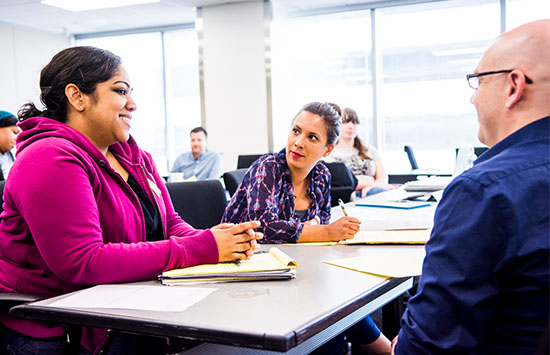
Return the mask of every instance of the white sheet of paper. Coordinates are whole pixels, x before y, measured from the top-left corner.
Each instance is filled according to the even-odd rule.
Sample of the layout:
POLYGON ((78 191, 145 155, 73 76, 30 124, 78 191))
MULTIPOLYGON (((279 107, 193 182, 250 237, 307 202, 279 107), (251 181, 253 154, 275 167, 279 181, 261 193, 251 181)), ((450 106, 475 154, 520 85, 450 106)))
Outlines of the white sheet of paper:
POLYGON ((428 212, 415 210, 393 211, 394 218, 388 218, 388 211, 375 208, 361 207, 350 207, 348 210, 349 215, 357 218, 361 221, 360 230, 393 230, 416 229, 425 229, 432 228, 433 224, 433 213, 429 211, 428 212))
POLYGON ((142 285, 98 285, 49 304, 48 307, 64 308, 68 307, 81 308, 94 308, 125 309, 155 311, 167 311, 176 312, 183 311, 189 307, 205 298, 218 289, 210 288, 174 287, 142 285))

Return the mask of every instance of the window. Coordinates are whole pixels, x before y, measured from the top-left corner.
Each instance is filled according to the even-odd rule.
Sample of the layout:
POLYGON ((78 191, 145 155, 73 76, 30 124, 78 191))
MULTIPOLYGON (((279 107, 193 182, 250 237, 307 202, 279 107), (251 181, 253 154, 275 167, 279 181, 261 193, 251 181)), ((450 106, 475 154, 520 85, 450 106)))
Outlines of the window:
POLYGON ((499 33, 499 2, 495 0, 480 1, 448 1, 378 9, 376 20, 377 41, 381 59, 379 68, 381 75, 379 91, 378 112, 380 116, 381 141, 378 146, 383 151, 384 163, 388 171, 402 171, 410 168, 403 150, 404 144, 413 147, 419 168, 435 168, 452 173, 455 161, 455 148, 464 145, 477 146, 482 144, 477 141, 478 124, 475 109, 469 100, 473 93, 466 83, 465 74, 473 72, 486 48, 499 33))
POLYGON ((274 20, 271 27, 272 47, 273 129, 274 150, 278 151, 285 147, 292 120, 302 106, 312 101, 331 102, 338 104, 341 108, 349 107, 357 110, 361 123, 361 138, 368 137, 372 118, 372 88, 369 62, 371 49, 369 11, 364 11, 292 18, 287 18, 285 13, 274 8, 274 20))
POLYGON ((507 0, 506 5, 506 31, 531 21, 550 18, 550 1, 546 0, 507 0))
POLYGON ((190 130, 201 125, 201 110, 199 78, 198 40, 195 31, 190 30, 166 31, 164 35, 166 82, 166 92, 167 122, 166 139, 168 146, 168 159, 170 163, 169 170, 173 163, 178 155, 190 150, 190 130))
POLYGON ((274 19, 272 25, 272 64, 274 141, 277 147, 283 147, 291 119, 302 105, 312 100, 331 101, 341 106, 355 108, 362 122, 359 135, 368 143, 375 144, 381 152, 386 170, 390 172, 407 172, 410 168, 403 146, 408 145, 413 147, 420 168, 438 168, 444 172, 452 172, 455 160, 455 148, 465 145, 479 146, 477 135, 478 126, 475 108, 469 101, 473 93, 466 83, 465 75, 473 71, 487 46, 500 32, 500 0, 460 0, 427 2, 419 4, 368 9, 368 3, 361 8, 357 4, 352 12, 348 7, 302 11, 292 18, 286 18, 284 0, 274 1, 274 19), (375 39, 375 67, 371 58, 373 30, 375 39), (376 70, 376 83, 372 82, 372 70, 376 70), (373 29, 371 25, 371 11, 375 13, 373 29), (373 103, 374 91, 377 101, 373 103))
POLYGON ((201 124, 198 71, 198 51, 196 35, 193 29, 177 30, 99 37, 76 39, 76 45, 90 45, 106 49, 121 57, 123 64, 127 70, 134 89, 132 95, 138 108, 133 116, 131 133, 141 148, 152 154, 160 174, 166 176, 176 156, 190 149, 189 134, 190 129, 201 124))

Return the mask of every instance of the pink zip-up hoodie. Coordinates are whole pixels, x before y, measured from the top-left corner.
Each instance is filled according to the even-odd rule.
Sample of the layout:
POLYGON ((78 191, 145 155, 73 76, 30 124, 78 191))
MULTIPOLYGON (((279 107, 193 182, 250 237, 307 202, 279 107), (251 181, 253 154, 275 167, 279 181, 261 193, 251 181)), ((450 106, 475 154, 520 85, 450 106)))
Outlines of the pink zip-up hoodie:
MULTIPOLYGON (((158 208, 164 228, 165 240, 145 243, 145 226, 143 212, 137 197, 126 182, 111 168, 104 155, 82 134, 69 126, 48 118, 34 117, 20 123, 21 132, 17 139, 17 158, 12 168, 4 190, 4 211, 0 216, 0 292, 24 292, 53 296, 104 283, 115 283, 154 279, 165 270, 207 263, 217 263, 219 259, 216 242, 211 230, 196 230, 180 218, 174 210, 168 193, 150 155, 140 149, 131 136, 128 142, 116 143, 109 148, 121 164, 138 182, 158 208)), ((0 321, 9 328, 33 337, 50 337, 65 334, 60 326, 10 317, 0 314, 0 321)), ((81 345, 95 353, 106 339, 106 330, 84 328, 81 345)))

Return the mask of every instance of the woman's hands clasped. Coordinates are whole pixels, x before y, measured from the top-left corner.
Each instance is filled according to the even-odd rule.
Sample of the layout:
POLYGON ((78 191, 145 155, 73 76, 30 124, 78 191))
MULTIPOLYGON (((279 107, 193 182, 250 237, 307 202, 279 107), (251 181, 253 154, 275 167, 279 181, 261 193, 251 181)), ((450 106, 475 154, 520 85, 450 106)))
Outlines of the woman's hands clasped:
POLYGON ((260 222, 256 221, 250 221, 239 224, 223 223, 212 227, 211 230, 214 235, 218 248, 220 262, 224 261, 241 260, 248 259, 253 256, 253 251, 260 248, 255 240, 263 238, 263 234, 259 232, 255 232, 254 229, 260 227, 260 222))

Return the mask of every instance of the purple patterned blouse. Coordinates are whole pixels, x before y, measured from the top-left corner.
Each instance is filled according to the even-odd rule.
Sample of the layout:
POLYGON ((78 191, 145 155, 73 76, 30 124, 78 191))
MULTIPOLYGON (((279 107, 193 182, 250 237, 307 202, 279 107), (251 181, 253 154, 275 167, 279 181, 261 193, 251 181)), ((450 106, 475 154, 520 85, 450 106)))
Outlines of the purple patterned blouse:
POLYGON ((330 187, 331 176, 327 168, 321 163, 317 163, 311 171, 311 185, 307 192, 312 202, 304 217, 300 217, 295 214, 293 193, 294 189, 286 159, 286 148, 275 154, 268 154, 264 155, 254 162, 245 174, 243 179, 228 205, 221 222, 241 223, 245 221, 254 220, 260 221, 261 225, 257 230, 264 233, 264 238, 259 242, 266 243, 296 243, 302 231, 304 222, 318 216, 321 224, 328 224, 331 210, 330 187))

